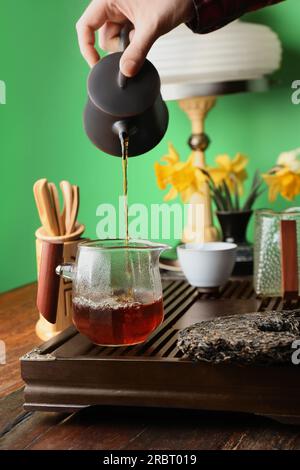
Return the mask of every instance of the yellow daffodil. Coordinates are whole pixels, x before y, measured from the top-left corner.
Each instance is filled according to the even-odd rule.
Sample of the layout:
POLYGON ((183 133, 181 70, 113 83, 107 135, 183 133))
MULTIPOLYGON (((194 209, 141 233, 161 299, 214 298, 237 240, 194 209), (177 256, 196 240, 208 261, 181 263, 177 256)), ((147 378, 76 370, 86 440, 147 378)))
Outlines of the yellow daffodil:
POLYGON ((277 160, 277 166, 272 169, 266 174, 262 175, 269 188, 269 197, 270 201, 274 201, 279 194, 284 198, 291 201, 300 193, 300 148, 290 151, 281 153, 277 160))
POLYGON ((280 166, 288 167, 291 171, 296 173, 300 171, 300 148, 290 151, 281 153, 278 158, 276 163, 280 166))
POLYGON ((273 202, 280 193, 286 200, 292 201, 300 192, 300 174, 295 173, 291 171, 287 168, 283 168, 273 174, 266 174, 262 176, 269 187, 269 199, 273 202))
POLYGON ((165 166, 157 162, 155 164, 155 170, 158 187, 161 189, 166 189, 168 185, 172 186, 170 190, 164 198, 167 201, 174 199, 180 194, 183 202, 188 202, 193 193, 200 191, 203 184, 206 180, 205 176, 198 168, 194 166, 194 159, 193 154, 184 162, 180 161, 179 155, 172 144, 169 144, 169 152, 166 156, 162 157, 162 161, 168 162, 165 166))
POLYGON ((226 154, 217 156, 215 160, 218 166, 215 168, 208 168, 208 171, 214 182, 217 187, 224 182, 226 183, 230 191, 233 192, 235 189, 237 187, 240 194, 242 194, 243 188, 243 183, 247 177, 247 173, 245 169, 248 162, 247 158, 243 155, 241 153, 237 153, 235 157, 232 159, 226 154))

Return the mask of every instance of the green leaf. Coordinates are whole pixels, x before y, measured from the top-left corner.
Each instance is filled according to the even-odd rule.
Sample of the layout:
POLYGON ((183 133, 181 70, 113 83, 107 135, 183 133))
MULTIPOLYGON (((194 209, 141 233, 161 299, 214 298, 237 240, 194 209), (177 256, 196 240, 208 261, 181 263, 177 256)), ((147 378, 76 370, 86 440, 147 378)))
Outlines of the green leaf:
POLYGON ((229 189, 226 183, 226 182, 223 181, 222 185, 226 200, 227 208, 228 211, 233 211, 234 209, 234 208, 231 197, 229 189))
POLYGON ((224 211, 226 206, 224 204, 224 200, 223 200, 221 192, 219 190, 211 180, 209 183, 209 186, 211 194, 211 195, 217 207, 217 210, 222 211, 224 211))
POLYGON ((257 199, 262 193, 264 189, 260 191, 261 186, 263 181, 262 180, 260 174, 258 170, 256 170, 254 175, 253 178, 249 194, 243 206, 243 210, 250 210, 257 199))
POLYGON ((239 197, 238 186, 236 180, 234 182, 234 190, 235 206, 235 210, 238 211, 240 210, 240 204, 239 197))

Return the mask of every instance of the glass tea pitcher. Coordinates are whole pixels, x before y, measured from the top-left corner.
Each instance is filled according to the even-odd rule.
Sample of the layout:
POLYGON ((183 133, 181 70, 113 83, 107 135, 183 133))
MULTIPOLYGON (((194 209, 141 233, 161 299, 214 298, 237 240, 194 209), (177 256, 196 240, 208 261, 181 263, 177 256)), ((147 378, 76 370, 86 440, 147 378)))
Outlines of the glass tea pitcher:
POLYGON ((80 243, 78 247, 76 262, 59 265, 56 270, 57 274, 61 275, 65 278, 73 281, 73 321, 79 332, 86 336, 95 344, 109 346, 121 346, 142 343, 159 326, 163 319, 163 304, 161 280, 159 270, 159 256, 168 246, 140 240, 139 241, 131 240, 126 243, 124 240, 98 240, 80 243))

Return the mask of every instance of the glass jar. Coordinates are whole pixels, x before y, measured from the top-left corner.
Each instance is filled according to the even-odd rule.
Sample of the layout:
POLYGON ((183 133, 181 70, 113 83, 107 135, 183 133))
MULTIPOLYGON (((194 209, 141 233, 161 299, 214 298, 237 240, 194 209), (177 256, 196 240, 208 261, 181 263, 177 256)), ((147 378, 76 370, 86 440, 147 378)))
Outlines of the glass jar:
POLYGON ((258 295, 271 297, 278 296, 286 297, 290 295, 295 297, 299 295, 299 286, 300 260, 298 254, 300 251, 300 208, 292 208, 282 212, 277 212, 270 210, 263 209, 255 211, 255 232, 254 255, 254 286, 255 290, 258 295))

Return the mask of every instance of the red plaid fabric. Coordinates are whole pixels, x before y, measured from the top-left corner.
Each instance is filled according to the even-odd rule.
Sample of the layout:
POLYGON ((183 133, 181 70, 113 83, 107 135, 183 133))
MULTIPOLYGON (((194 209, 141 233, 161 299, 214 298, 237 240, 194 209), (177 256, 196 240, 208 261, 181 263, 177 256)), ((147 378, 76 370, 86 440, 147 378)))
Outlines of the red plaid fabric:
POLYGON ((222 27, 246 13, 260 8, 278 3, 284 0, 192 0, 194 4, 196 14, 192 21, 187 24, 195 33, 207 33, 213 31, 222 27))

